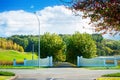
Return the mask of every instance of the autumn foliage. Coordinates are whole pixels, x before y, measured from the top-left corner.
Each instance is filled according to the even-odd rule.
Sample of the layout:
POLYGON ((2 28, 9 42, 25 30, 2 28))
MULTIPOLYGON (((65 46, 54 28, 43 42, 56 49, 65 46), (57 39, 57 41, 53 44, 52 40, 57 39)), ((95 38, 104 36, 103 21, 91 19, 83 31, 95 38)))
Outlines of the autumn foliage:
POLYGON ((22 52, 24 52, 24 51, 23 47, 17 44, 10 40, 7 40, 3 38, 0 38, 0 47, 1 49, 14 50, 22 52))
POLYGON ((90 17, 91 21, 91 23, 93 23, 96 29, 96 31, 101 31, 102 33, 106 33, 108 32, 112 34, 119 33, 120 29, 120 0, 71 0, 72 4, 71 2, 72 6, 70 6, 71 9, 75 11, 80 11, 84 12, 84 16, 83 16, 84 18, 89 17, 90 17))

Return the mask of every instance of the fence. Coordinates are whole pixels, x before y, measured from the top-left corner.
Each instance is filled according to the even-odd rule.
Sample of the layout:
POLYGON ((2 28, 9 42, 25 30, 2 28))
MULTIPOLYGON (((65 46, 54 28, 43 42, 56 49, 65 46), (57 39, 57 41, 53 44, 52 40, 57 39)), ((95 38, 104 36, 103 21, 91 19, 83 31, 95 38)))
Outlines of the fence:
POLYGON ((15 59, 14 58, 13 65, 14 66, 53 66, 53 62, 52 64, 53 60, 52 57, 46 57, 48 58, 40 59, 40 61, 36 60, 30 60, 24 59, 24 63, 22 64, 17 64, 15 59), (38 62, 39 62, 39 63, 38 64, 38 62))
POLYGON ((118 64, 117 65, 117 60, 120 60, 120 57, 98 57, 90 59, 84 58, 81 56, 82 57, 77 56, 77 66, 117 66, 118 64))

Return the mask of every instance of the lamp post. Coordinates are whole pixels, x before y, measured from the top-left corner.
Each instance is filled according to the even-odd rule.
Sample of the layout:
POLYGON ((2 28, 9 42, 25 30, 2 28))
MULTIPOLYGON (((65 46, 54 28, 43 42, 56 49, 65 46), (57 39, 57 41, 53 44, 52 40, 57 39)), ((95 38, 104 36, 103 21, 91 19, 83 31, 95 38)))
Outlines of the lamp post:
POLYGON ((34 43, 32 43, 32 60, 34 60, 34 43))
POLYGON ((34 13, 37 19, 38 23, 38 33, 39 31, 38 39, 39 43, 38 41, 38 65, 40 68, 40 20, 37 14, 35 13, 37 12, 34 13))

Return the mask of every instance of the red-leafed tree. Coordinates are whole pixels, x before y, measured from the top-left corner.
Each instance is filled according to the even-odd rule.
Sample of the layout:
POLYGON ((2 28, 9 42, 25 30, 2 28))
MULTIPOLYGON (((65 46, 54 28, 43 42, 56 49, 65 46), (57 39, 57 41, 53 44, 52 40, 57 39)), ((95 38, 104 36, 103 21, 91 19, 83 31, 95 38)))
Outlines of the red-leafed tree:
POLYGON ((84 16, 83 16, 84 18, 89 17, 90 17, 91 21, 91 23, 93 23, 95 25, 96 29, 96 31, 102 31, 102 33, 105 33, 110 32, 112 34, 119 33, 120 29, 120 0, 60 0, 64 2, 71 3, 71 6, 69 6, 70 8, 71 9, 75 11, 80 11, 84 12, 84 16))

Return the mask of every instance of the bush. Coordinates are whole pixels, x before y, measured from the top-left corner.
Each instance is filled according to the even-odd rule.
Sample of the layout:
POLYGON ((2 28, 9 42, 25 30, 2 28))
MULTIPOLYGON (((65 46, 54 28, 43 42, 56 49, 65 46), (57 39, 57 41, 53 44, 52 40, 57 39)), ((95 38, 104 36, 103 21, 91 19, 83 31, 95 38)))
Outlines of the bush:
POLYGON ((15 76, 15 73, 11 72, 4 71, 0 71, 0 76, 15 76))
POLYGON ((120 77, 120 73, 115 73, 111 74, 107 74, 101 76, 103 77, 120 77))

